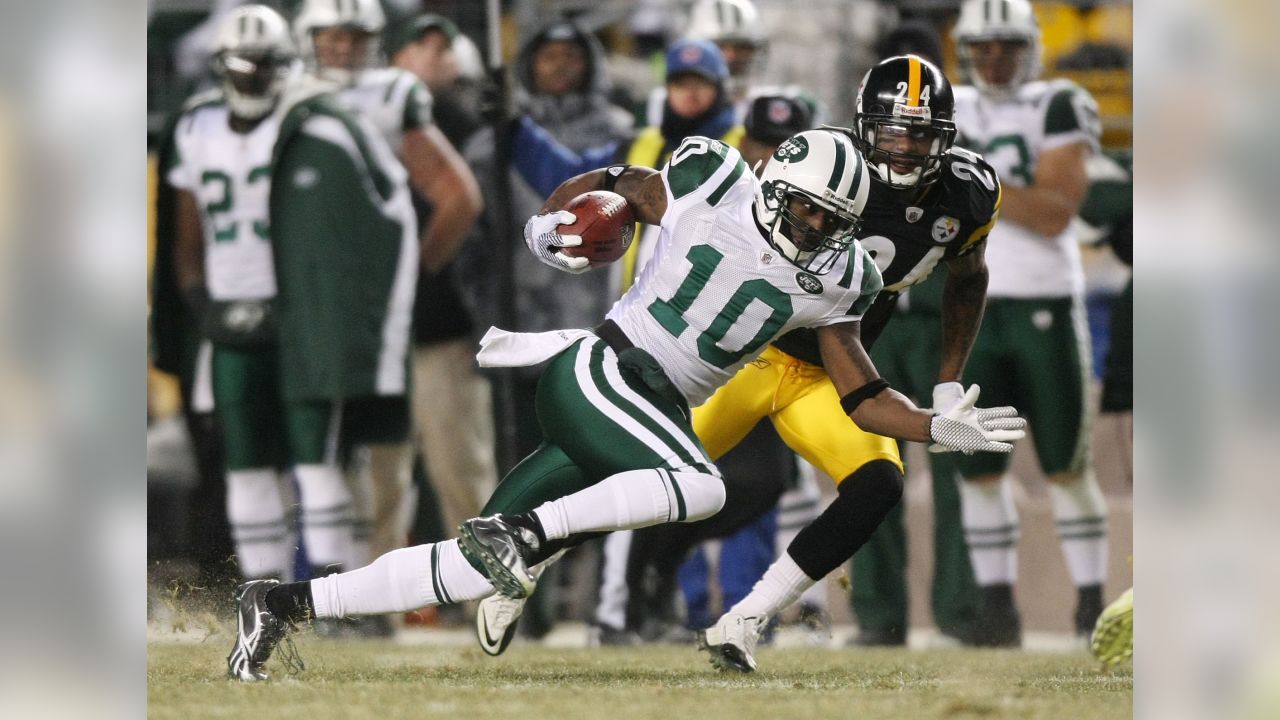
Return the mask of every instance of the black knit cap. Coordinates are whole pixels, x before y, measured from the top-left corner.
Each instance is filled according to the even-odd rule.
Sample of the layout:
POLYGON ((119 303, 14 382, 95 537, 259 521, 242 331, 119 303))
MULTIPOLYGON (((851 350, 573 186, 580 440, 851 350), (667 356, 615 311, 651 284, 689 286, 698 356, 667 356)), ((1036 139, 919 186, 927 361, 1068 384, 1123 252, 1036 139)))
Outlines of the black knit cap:
POLYGON ((812 127, 812 112, 807 104, 794 97, 776 94, 770 94, 757 97, 751 101, 744 120, 744 126, 747 136, 758 141, 771 144, 779 144, 789 137, 812 127))

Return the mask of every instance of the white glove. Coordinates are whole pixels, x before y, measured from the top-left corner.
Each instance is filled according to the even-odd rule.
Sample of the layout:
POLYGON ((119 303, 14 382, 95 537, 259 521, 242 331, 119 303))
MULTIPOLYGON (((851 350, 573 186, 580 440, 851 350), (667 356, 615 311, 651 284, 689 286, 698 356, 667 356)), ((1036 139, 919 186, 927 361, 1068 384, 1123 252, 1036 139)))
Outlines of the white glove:
POLYGON ((579 274, 588 270, 589 260, 584 257, 570 257, 559 252, 560 248, 580 246, 583 239, 577 235, 562 235, 555 231, 558 226, 576 222, 576 216, 570 212, 561 210, 531 217, 524 226, 524 238, 527 246, 534 255, 544 263, 560 270, 575 274, 579 274))
POLYGON ((962 401, 965 393, 963 386, 957 381, 935 384, 932 395, 933 401, 932 410, 939 414, 947 412, 962 401))
POLYGON ((934 442, 929 448, 930 452, 958 451, 968 454, 978 451, 1009 453, 1014 449, 1011 442, 1025 437, 1026 420, 1018 417, 1016 409, 1008 406, 986 409, 974 408, 981 388, 973 384, 957 403, 944 412, 935 415, 931 423, 931 437, 934 442))

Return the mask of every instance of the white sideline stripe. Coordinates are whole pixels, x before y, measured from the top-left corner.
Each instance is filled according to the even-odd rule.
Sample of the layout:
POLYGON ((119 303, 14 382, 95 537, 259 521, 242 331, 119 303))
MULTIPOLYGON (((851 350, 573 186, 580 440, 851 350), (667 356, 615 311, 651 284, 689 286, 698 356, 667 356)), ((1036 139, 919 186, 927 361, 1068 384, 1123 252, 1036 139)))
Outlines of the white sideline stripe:
MULTIPOLYGON (((598 408, 605 411, 605 415, 647 446, 661 457, 665 458, 677 456, 672 448, 620 408, 606 398, 596 385, 591 375, 589 366, 591 352, 595 344, 604 342, 602 340, 581 342, 575 362, 575 373, 578 377, 579 385, 590 402, 598 408)), ((606 353, 612 352, 609 348, 606 353)))

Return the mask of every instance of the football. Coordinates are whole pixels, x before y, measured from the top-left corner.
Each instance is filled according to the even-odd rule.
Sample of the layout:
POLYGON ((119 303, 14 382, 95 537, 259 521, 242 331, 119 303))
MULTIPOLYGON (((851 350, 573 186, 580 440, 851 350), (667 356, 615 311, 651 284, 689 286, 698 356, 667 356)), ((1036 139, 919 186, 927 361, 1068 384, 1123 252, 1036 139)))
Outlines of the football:
POLYGON ((563 208, 576 216, 576 222, 558 227, 557 232, 562 235, 579 235, 583 239, 580 246, 563 248, 562 253, 572 257, 586 257, 589 261, 589 266, 593 268, 609 264, 621 258, 632 242, 635 229, 635 217, 625 198, 615 193, 607 191, 593 191, 578 195, 563 208))

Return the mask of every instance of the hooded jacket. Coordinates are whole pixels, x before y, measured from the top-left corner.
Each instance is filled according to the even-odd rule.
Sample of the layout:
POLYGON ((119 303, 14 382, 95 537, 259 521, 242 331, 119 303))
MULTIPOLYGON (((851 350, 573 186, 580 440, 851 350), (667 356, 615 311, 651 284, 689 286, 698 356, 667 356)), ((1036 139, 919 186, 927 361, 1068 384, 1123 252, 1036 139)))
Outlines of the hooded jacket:
MULTIPOLYGON (((594 38, 571 23, 558 22, 537 33, 521 50, 515 70, 518 101, 522 109, 565 147, 583 149, 623 139, 630 133, 631 113, 607 102, 608 83, 603 49, 594 38), (587 73, 581 92, 552 96, 535 92, 532 75, 532 55, 544 43, 571 38, 587 50, 587 73)), ((513 264, 515 292, 516 326, 503 329, 529 332, 576 327, 588 327, 601 319, 611 303, 607 273, 567 275, 539 262, 518 239, 497 237, 496 207, 489 203, 457 261, 464 293, 475 314, 479 332, 496 323, 499 303, 491 258, 494 247, 506 243, 515 254, 513 264)), ((488 197, 493 195, 494 135, 490 127, 478 131, 465 146, 464 154, 488 197)), ((537 212, 547 196, 533 189, 515 170, 511 170, 512 219, 517 225, 509 230, 519 235, 519 223, 537 212)), ((537 369, 531 369, 530 377, 536 377, 537 369)))

